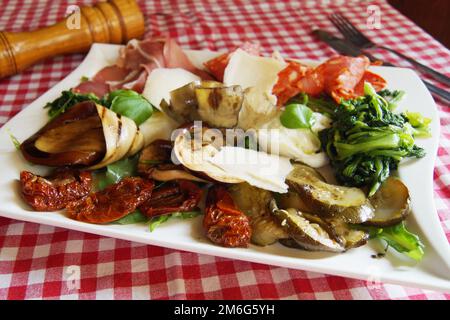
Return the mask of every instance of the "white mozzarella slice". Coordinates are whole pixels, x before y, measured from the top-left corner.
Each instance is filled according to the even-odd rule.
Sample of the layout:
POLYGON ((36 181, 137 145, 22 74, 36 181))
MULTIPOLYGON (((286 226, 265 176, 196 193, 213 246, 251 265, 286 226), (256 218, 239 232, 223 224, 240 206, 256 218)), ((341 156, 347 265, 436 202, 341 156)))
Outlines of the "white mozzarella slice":
POLYGON ((146 98, 157 108, 160 109, 160 104, 163 98, 169 103, 170 101, 170 92, 187 84, 194 81, 200 80, 199 76, 180 68, 157 68, 152 71, 148 77, 142 94, 146 98))
POLYGON ((257 139, 260 148, 268 153, 275 154, 302 162, 312 167, 317 168, 324 166, 328 163, 328 159, 325 153, 321 149, 320 139, 310 129, 290 129, 283 126, 280 121, 278 115, 274 119, 259 127, 257 131, 257 139))

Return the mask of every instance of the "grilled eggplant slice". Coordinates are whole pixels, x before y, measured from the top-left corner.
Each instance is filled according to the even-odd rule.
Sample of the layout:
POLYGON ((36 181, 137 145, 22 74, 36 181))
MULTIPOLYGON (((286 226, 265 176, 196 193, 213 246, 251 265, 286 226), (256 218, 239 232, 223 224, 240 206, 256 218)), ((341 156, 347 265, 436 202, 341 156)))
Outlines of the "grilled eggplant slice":
POLYGON ((58 167, 69 166, 89 166, 99 161, 104 157, 106 150, 106 144, 103 132, 101 119, 98 114, 96 104, 87 100, 76 105, 52 120, 36 133, 21 144, 20 148, 23 155, 28 161, 35 164, 58 167))
POLYGON ((312 223, 307 219, 303 215, 300 211, 292 208, 285 210, 278 208, 274 200, 272 200, 270 206, 273 215, 283 228, 289 235, 291 239, 295 241, 297 245, 303 249, 311 251, 318 251, 341 252, 345 251, 345 247, 337 241, 332 238, 327 231, 318 224, 312 223))
POLYGON ((374 209, 362 190, 358 188, 351 188, 329 184, 323 181, 318 173, 313 168, 299 164, 295 164, 293 169, 286 179, 291 191, 297 192, 300 198, 309 208, 309 212, 313 212, 318 215, 325 218, 340 217, 347 223, 356 224, 362 223, 374 217, 374 209))
POLYGON ((228 189, 233 200, 237 207, 248 216, 251 218, 252 235, 251 242, 257 245, 264 246, 272 244, 281 239, 290 238, 287 233, 274 218, 271 214, 269 208, 269 204, 273 197, 271 192, 252 186, 247 183, 232 184, 228 189))
POLYGON ((409 190, 400 179, 394 177, 390 177, 385 180, 381 186, 377 191, 370 199, 375 211, 374 217, 364 223, 366 225, 382 227, 386 227, 395 225, 406 219, 410 212, 410 201, 409 190))
POLYGON ((91 169, 101 168, 126 156, 135 155, 144 145, 144 137, 134 121, 126 117, 121 116, 106 108, 91 101, 85 101, 75 105, 67 111, 52 120, 35 134, 21 144, 21 151, 25 158, 32 163, 49 166, 62 167, 68 166, 87 167, 91 169))
POLYGON ((180 180, 178 179, 202 182, 206 182, 205 180, 195 176, 192 174, 185 168, 181 165, 175 165, 171 160, 172 142, 167 140, 154 140, 151 144, 144 148, 140 154, 138 164, 138 173, 142 176, 151 179, 161 181, 180 180))
POLYGON ((364 245, 367 241, 370 235, 365 231, 356 229, 348 224, 340 218, 322 218, 316 215, 310 213, 302 212, 303 216, 312 223, 318 224, 320 226, 335 240, 342 245, 347 249, 358 247, 364 245))

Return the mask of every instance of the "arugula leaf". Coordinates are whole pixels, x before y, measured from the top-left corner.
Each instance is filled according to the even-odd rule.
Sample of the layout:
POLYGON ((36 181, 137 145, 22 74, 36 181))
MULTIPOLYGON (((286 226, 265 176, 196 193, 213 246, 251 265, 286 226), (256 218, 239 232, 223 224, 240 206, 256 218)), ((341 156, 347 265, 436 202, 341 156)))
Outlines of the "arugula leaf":
POLYGON ((174 217, 184 219, 188 219, 196 217, 200 215, 202 213, 199 211, 190 211, 186 212, 175 212, 171 214, 174 217))
POLYGON ((308 129, 311 128, 315 120, 314 116, 313 111, 304 104, 293 103, 286 106, 283 112, 280 117, 280 120, 283 126, 287 128, 294 129, 304 128, 308 129))
POLYGON ((389 246, 393 248, 397 251, 406 255, 414 260, 419 261, 423 258, 424 252, 424 245, 421 241, 418 235, 412 233, 406 229, 404 222, 398 224, 390 227, 383 228, 371 227, 368 228, 369 232, 371 238, 376 238, 384 240, 389 246))
POLYGON ((118 220, 113 223, 115 223, 123 225, 139 223, 148 221, 148 219, 141 211, 137 210, 133 212, 118 220))
POLYGON ((202 213, 199 211, 189 211, 187 212, 174 212, 170 214, 158 216, 151 219, 149 225, 150 232, 152 232, 161 224, 167 221, 172 217, 182 219, 188 219, 196 217, 202 213))
POLYGON ((149 224, 149 228, 150 232, 152 232, 161 224, 169 220, 171 216, 169 215, 162 215, 160 216, 159 216, 152 218, 149 224))
POLYGON ((134 156, 122 159, 115 162, 111 164, 106 167, 106 171, 97 172, 95 175, 96 187, 97 190, 102 190, 108 186, 118 182, 125 177, 135 176, 137 171, 137 166, 139 154, 134 155, 134 156))
POLYGON ((153 107, 150 102, 141 95, 136 92, 132 90, 126 90, 123 89, 110 92, 105 100, 105 105, 113 111, 119 114, 127 117, 135 121, 137 125, 141 124, 151 117, 153 112, 153 107))
POLYGON ((9 130, 8 128, 7 133, 8 133, 13 144, 16 149, 16 150, 20 150, 20 146, 21 144, 17 138, 9 131, 9 130))
POLYGON ((102 104, 100 100, 96 95, 91 93, 87 94, 74 93, 71 88, 70 90, 66 90, 62 92, 60 97, 51 102, 48 103, 43 107, 49 109, 48 114, 51 120, 59 115, 63 113, 76 104, 80 102, 87 101, 93 101, 96 103, 102 104))

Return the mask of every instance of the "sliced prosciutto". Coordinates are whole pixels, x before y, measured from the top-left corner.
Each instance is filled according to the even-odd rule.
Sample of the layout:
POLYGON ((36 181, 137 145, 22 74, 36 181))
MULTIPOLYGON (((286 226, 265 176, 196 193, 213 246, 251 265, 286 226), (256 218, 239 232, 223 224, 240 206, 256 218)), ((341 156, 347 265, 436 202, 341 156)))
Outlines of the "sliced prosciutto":
POLYGON ((386 81, 381 77, 367 70, 370 65, 369 59, 364 56, 355 57, 341 56, 335 56, 315 68, 308 68, 297 62, 290 61, 286 68, 279 73, 278 80, 273 89, 273 93, 278 97, 277 105, 282 106, 288 100, 299 93, 305 93, 315 96, 322 93, 327 93, 338 103, 343 99, 348 99, 363 95, 363 87, 364 81, 370 82, 377 90, 381 90, 386 85, 386 81))
POLYGON ((102 97, 109 92, 110 88, 108 84, 100 82, 90 81, 84 81, 74 88, 73 90, 75 93, 86 94, 92 93, 96 95, 98 97, 102 97))
POLYGON ((100 97, 111 91, 119 89, 130 89, 140 93, 144 90, 145 84, 149 74, 156 68, 180 68, 188 71, 196 75, 203 80, 210 80, 213 78, 208 73, 195 67, 174 39, 166 38, 161 38, 157 39, 146 39, 141 41, 134 39, 130 40, 126 46, 120 50, 120 55, 115 65, 109 66, 102 69, 89 81, 85 81, 73 90, 80 93, 93 93, 100 97))

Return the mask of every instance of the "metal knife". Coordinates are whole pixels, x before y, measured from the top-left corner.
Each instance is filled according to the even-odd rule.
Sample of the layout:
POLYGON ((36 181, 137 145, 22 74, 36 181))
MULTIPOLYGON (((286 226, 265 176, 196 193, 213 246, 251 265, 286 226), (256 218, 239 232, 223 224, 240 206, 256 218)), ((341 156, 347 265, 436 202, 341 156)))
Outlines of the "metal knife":
MULTIPOLYGON (((381 61, 370 54, 361 51, 361 49, 355 46, 351 43, 343 39, 339 38, 324 30, 317 29, 312 31, 312 34, 316 36, 319 39, 327 44, 339 53, 344 55, 353 56, 365 55, 369 58, 371 62, 381 61)), ((431 92, 448 106, 450 106, 450 93, 422 79, 423 82, 430 91, 431 92)), ((383 66, 390 66, 394 67, 396 66, 388 62, 383 62, 383 66)))

